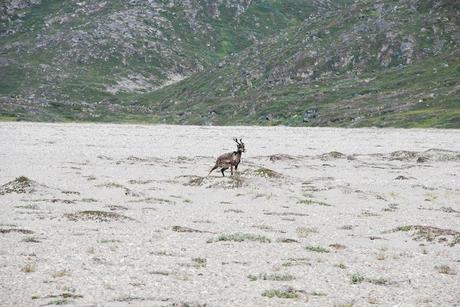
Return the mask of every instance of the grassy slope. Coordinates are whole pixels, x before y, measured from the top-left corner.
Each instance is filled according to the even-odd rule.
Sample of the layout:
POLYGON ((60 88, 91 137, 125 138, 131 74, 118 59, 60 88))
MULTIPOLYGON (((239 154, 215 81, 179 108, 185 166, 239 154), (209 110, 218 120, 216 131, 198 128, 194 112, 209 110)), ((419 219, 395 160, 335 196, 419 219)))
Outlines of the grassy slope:
MULTIPOLYGON (((364 73, 357 76, 347 76, 330 80, 322 80, 303 85, 276 86, 262 91, 256 88, 236 97, 222 96, 184 99, 183 102, 171 105, 168 109, 172 115, 165 114, 166 121, 174 123, 202 124, 209 119, 220 125, 243 124, 260 124, 264 125, 282 124, 286 125, 353 126, 434 127, 451 128, 460 128, 460 111, 458 79, 460 68, 458 51, 451 54, 429 58, 412 65, 404 67, 395 67, 378 74, 372 73, 364 73), (324 120, 308 123, 303 123, 303 114, 305 110, 317 106, 324 120), (276 114, 276 119, 268 122, 264 116, 269 113, 276 114), (210 108, 217 113, 212 119, 208 116, 210 108), (193 113, 188 115, 183 110, 189 110, 193 113), (185 114, 182 118, 175 114, 185 114)), ((175 101, 180 101, 181 86, 173 86, 162 91, 153 97, 149 97, 147 101, 161 101, 177 97, 175 101)), ((204 86, 205 81, 197 80, 193 83, 187 79, 182 86, 204 86)))
MULTIPOLYGON (((374 28, 375 21, 382 17, 371 1, 361 1, 347 9, 331 9, 332 5, 322 8, 318 14, 302 23, 303 19, 319 7, 309 7, 301 0, 279 1, 255 1, 244 14, 235 19, 235 9, 221 7, 219 19, 212 18, 204 9, 198 16, 198 27, 205 27, 210 31, 197 31, 191 28, 181 6, 161 13, 163 17, 171 21, 172 28, 162 30, 179 45, 170 48, 175 52, 171 59, 143 49, 151 38, 140 37, 131 42, 144 53, 126 57, 122 49, 103 61, 94 59, 86 63, 69 61, 63 70, 53 69, 49 72, 38 69, 39 64, 47 63, 51 66, 65 51, 66 41, 36 52, 22 50, 17 58, 17 50, 11 49, 1 55, 17 60, 19 64, 1 68, 5 73, 0 75, 0 96, 26 96, 31 93, 51 103, 45 107, 18 107, 13 110, 0 107, 0 115, 8 119, 17 117, 22 120, 69 121, 81 120, 86 121, 161 122, 184 124, 216 124, 220 125, 243 124, 277 125, 437 127, 460 128, 459 74, 460 70, 458 48, 445 30, 448 26, 458 29, 454 1, 419 1, 415 10, 401 1, 386 2, 389 8, 398 4, 399 10, 391 10, 382 18, 391 24, 395 36, 389 44, 395 51, 390 56, 391 62, 388 68, 382 67, 377 55, 388 39, 383 35, 389 31, 374 28), (115 77, 134 72, 157 75, 163 81, 166 73, 178 65, 186 66, 203 65, 205 69, 178 83, 150 93, 119 93, 115 95, 105 92, 105 86, 115 82, 115 77), (415 57, 409 65, 398 46, 408 38, 415 41, 415 57), (317 107, 321 115, 319 119, 303 122, 305 109, 317 107), (430 16, 440 16, 439 20, 426 24, 430 16), (439 39, 444 42, 440 50, 433 47, 439 39), (352 63, 344 63, 342 58, 353 57, 352 63), (308 79, 298 76, 303 73, 312 73, 308 79), (218 62, 224 63, 222 68, 216 67, 218 62)), ((44 31, 43 22, 52 15, 71 13, 76 8, 54 0, 46 0, 42 6, 31 11, 24 20, 24 31, 2 38, 2 43, 25 42, 26 46, 35 43, 34 37, 44 31)), ((54 24, 46 33, 72 33, 76 29, 84 29, 90 33, 96 23, 112 14, 129 8, 123 2, 112 1, 110 6, 99 12, 64 24, 54 24)), ((96 46, 100 52, 119 48, 116 41, 111 45, 96 46)), ((194 1, 202 6, 206 2, 194 1)))
POLYGON ((460 70, 459 52, 447 31, 443 31, 443 27, 447 27, 446 18, 450 20, 450 26, 458 28, 452 7, 453 2, 447 1, 433 8, 436 3, 432 1, 421 2, 416 12, 410 11, 408 6, 399 8, 398 14, 389 14, 385 19, 394 24, 393 29, 396 38, 391 42, 397 47, 410 36, 415 43, 412 63, 408 63, 401 51, 397 49, 391 56, 391 65, 387 68, 377 61, 377 56, 383 45, 388 43, 382 32, 372 29, 374 11, 372 6, 364 2, 344 12, 337 12, 335 16, 314 19, 285 33, 263 45, 251 48, 224 68, 198 74, 180 83, 140 98, 146 105, 161 106, 158 110, 169 122, 180 123, 205 124, 210 123, 224 125, 239 123, 331 126, 376 126, 460 128, 460 100, 458 79, 460 70), (302 114, 310 107, 318 107, 322 118, 304 123, 302 114), (268 78, 276 73, 283 76, 294 75, 294 79, 285 84, 268 84, 268 78), (305 82, 296 80, 295 73, 304 71, 304 67, 311 68, 317 77, 305 82), (427 26, 426 21, 431 15, 442 17, 431 26, 438 28, 436 36, 429 29, 424 32, 419 30, 427 26), (245 76, 247 71, 255 71, 262 61, 269 68, 254 78, 245 76), (313 32, 324 37, 305 44, 305 34, 313 32), (347 65, 341 65, 340 58, 351 54, 358 61, 347 65), (308 58, 298 51, 316 50, 317 57, 308 58), (436 50, 433 46, 436 40, 442 40, 446 42, 441 50, 436 50), (371 30, 355 33, 352 29, 367 28, 371 30), (271 114, 274 120, 266 121, 267 114, 271 114), (316 60, 320 65, 313 65, 316 60))
POLYGON ((1 56, 12 60, 13 64, 2 68, 3 72, 0 81, 0 96, 18 95, 27 97, 31 94, 57 103, 80 102, 92 103, 107 100, 115 104, 130 102, 131 95, 127 93, 111 94, 104 90, 106 86, 113 84, 122 77, 137 73, 147 76, 154 76, 157 80, 153 83, 160 86, 168 77, 168 73, 186 68, 192 72, 200 66, 209 67, 228 54, 238 51, 251 44, 251 40, 257 40, 286 27, 300 23, 314 9, 298 0, 257 2, 242 15, 237 16, 236 8, 221 5, 219 18, 213 18, 207 13, 208 1, 200 0, 193 1, 194 6, 198 8, 195 29, 189 23, 190 16, 186 12, 186 7, 179 5, 159 11, 159 21, 152 20, 151 14, 158 14, 155 10, 142 2, 133 6, 121 0, 111 1, 101 10, 90 9, 86 12, 79 11, 80 7, 74 1, 43 0, 41 5, 30 9, 24 18, 0 25, 2 32, 20 25, 20 30, 13 34, 0 37, 0 41, 2 45, 1 56), (122 26, 114 30, 108 26, 118 20, 122 26), (63 17, 62 22, 48 22, 57 17, 63 17), (82 40, 78 35, 80 31, 84 33, 82 40), (162 35, 157 35, 153 30, 159 30, 162 35), (37 48, 43 41, 46 46, 37 48), (77 43, 72 42, 72 38, 79 39, 77 43))

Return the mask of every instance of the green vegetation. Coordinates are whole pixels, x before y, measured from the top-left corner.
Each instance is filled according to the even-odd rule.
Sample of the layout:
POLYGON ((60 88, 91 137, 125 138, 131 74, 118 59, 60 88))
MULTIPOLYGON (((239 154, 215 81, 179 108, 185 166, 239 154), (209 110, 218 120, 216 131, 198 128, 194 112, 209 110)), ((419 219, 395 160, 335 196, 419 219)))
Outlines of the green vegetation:
POLYGON ((319 246, 306 246, 305 249, 309 251, 321 253, 328 253, 330 252, 329 249, 319 246))
POLYGON ((298 201, 299 204, 311 205, 328 206, 333 206, 329 204, 324 202, 310 199, 306 199, 304 200, 298 201))
POLYGON ((412 230, 413 226, 409 225, 405 225, 407 226, 402 226, 396 227, 396 228, 391 231, 393 232, 400 232, 398 231, 406 232, 412 230))
POLYGON ((322 292, 318 292, 314 291, 316 292, 311 292, 310 295, 315 296, 327 296, 327 294, 322 292))
POLYGON ((353 274, 351 277, 351 283, 353 284, 357 284, 362 283, 365 279, 365 277, 364 277, 359 274, 353 274))
POLYGON ((338 263, 340 264, 333 265, 341 269, 345 269, 348 267, 344 264, 342 263, 338 263))
POLYGON ((8 194, 11 193, 15 193, 19 194, 26 193, 30 192, 33 188, 34 183, 28 178, 24 176, 19 176, 21 177, 18 177, 14 180, 7 183, 1 186, 0 187, 0 195, 8 194))
POLYGON ((297 237, 301 238, 305 238, 309 236, 310 234, 314 233, 318 233, 318 232, 317 228, 300 227, 296 228, 297 237))
POLYGON ((65 305, 69 304, 69 301, 66 299, 55 299, 57 300, 53 300, 47 303, 49 305, 65 305))
POLYGON ((277 298, 294 299, 299 297, 299 294, 294 291, 294 292, 286 290, 270 289, 272 290, 267 290, 262 293, 262 297, 263 296, 270 298, 277 297, 277 298))
POLYGON ((33 236, 29 236, 27 237, 26 237, 22 240, 23 242, 32 243, 40 243, 41 241, 37 238, 33 236))
POLYGON ((265 274, 253 275, 251 274, 247 276, 249 280, 253 281, 260 280, 282 281, 291 281, 295 279, 295 277, 291 275, 287 274, 265 274))
POLYGON ((460 232, 452 229, 444 229, 436 227, 431 226, 417 225, 408 225, 404 226, 400 226, 388 231, 383 232, 385 233, 400 232, 412 232, 410 233, 414 240, 424 240, 430 242, 446 243, 452 247, 460 243, 460 232))
POLYGON ((70 221, 82 221, 91 220, 99 222, 123 221, 129 220, 130 222, 134 219, 114 212, 101 211, 97 210, 89 210, 85 211, 81 211, 73 213, 67 213, 63 215, 70 221))
POLYGON ((213 240, 213 242, 228 241, 240 242, 247 241, 254 241, 262 243, 271 243, 270 239, 264 236, 249 234, 237 233, 235 234, 222 234, 213 240))
POLYGON ((288 260, 281 265, 287 267, 294 266, 311 266, 310 259, 311 258, 289 258, 288 260))
POLYGON ((273 170, 266 168, 261 168, 254 170, 254 175, 261 177, 270 178, 281 178, 282 176, 281 174, 273 170))
POLYGON ((40 4, 25 9, 0 24, 2 53, 0 57, 0 121, 60 121, 236 125, 241 124, 264 125, 362 127, 369 126, 460 128, 460 99, 458 79, 460 69, 459 22, 454 1, 423 0, 415 3, 399 0, 376 6, 374 1, 334 0, 315 5, 298 0, 277 1, 273 0, 255 1, 245 4, 232 0, 225 0, 218 3, 201 0, 191 2, 159 3, 161 9, 155 9, 142 2, 111 1, 80 4, 54 0, 42 0, 40 4))
POLYGON ((350 281, 353 284, 358 284, 364 282, 372 283, 372 284, 384 286, 385 285, 389 285, 390 283, 387 279, 381 278, 367 278, 357 273, 356 273, 351 276, 350 281))

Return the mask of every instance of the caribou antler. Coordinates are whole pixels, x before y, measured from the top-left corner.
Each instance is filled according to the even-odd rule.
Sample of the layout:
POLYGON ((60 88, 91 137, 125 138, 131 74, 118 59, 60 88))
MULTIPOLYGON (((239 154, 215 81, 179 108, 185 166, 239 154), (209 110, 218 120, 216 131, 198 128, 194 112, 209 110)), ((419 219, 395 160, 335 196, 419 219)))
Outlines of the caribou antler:
MULTIPOLYGON (((239 145, 241 144, 239 143, 237 138, 232 139, 239 145)), ((241 139, 240 140, 241 142, 241 139)))

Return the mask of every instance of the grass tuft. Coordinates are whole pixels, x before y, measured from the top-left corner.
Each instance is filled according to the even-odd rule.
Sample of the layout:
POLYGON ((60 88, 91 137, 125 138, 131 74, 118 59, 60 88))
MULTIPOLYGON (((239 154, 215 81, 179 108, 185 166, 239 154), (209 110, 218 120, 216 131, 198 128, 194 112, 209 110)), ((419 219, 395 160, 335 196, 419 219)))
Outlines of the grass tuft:
POLYGON ((280 281, 291 281, 297 278, 289 274, 269 274, 263 273, 265 274, 253 275, 251 274, 246 277, 252 281, 261 280, 280 281))
POLYGON ((264 236, 249 234, 240 233, 236 233, 234 234, 222 234, 213 240, 213 242, 230 241, 236 242, 253 241, 263 243, 271 243, 270 239, 264 236))
POLYGON ((276 297, 278 298, 291 299, 295 299, 299 297, 299 294, 294 290, 286 290, 270 289, 272 290, 267 290, 262 293, 262 297, 263 296, 270 298, 276 297))
POLYGON ((365 279, 366 278, 357 273, 356 273, 351 276, 351 280, 350 280, 352 284, 357 284, 362 283, 365 279))
POLYGON ((319 246, 306 246, 305 249, 309 251, 321 253, 329 253, 330 251, 329 249, 319 246))
POLYGON ((36 272, 36 265, 34 264, 26 264, 22 269, 21 267, 21 271, 25 273, 31 273, 36 272))

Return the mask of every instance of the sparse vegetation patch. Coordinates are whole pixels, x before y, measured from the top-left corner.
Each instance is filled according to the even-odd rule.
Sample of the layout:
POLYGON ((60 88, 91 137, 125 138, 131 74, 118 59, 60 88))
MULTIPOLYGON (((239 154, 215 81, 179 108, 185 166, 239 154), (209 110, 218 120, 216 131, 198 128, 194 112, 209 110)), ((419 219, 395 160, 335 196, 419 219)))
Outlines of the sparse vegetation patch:
POLYGON ((172 230, 176 232, 191 233, 203 233, 203 231, 197 229, 189 228, 191 227, 179 226, 174 226, 173 225, 172 230))
POLYGON ((319 156, 320 159, 326 161, 328 161, 338 159, 342 159, 346 158, 346 155, 340 152, 336 151, 332 151, 328 153, 325 153, 319 156))
POLYGON ((172 273, 165 271, 161 271, 155 270, 157 271, 150 271, 149 274, 156 275, 168 276, 172 273))
POLYGON ((28 178, 24 176, 21 176, 1 186, 0 187, 0 195, 3 195, 11 193, 15 193, 19 194, 28 193, 32 192, 34 189, 35 183, 28 178))
POLYGON ((196 176, 191 176, 191 177, 187 183, 185 183, 185 185, 194 186, 202 186, 205 182, 206 177, 196 176))
POLYGON ((270 239, 264 236, 250 234, 240 233, 237 233, 233 234, 222 234, 210 241, 212 242, 231 241, 236 242, 253 241, 263 243, 271 243, 270 239))
POLYGON ((0 233, 4 234, 11 233, 31 234, 35 233, 34 232, 30 230, 26 229, 12 228, 8 228, 10 229, 0 229, 0 233))
POLYGON ((357 284, 362 283, 365 279, 365 277, 359 274, 356 273, 351 276, 350 280, 352 284, 357 284))
POLYGON ((300 243, 300 242, 294 239, 288 238, 278 238, 276 241, 280 243, 300 243))
POLYGON ((283 175, 273 170, 266 168, 260 168, 253 171, 254 175, 257 176, 267 178, 281 178, 282 176, 283 175))
POLYGON ((443 229, 436 227, 431 226, 413 225, 407 225, 405 226, 400 226, 391 230, 386 232, 400 232, 398 231, 406 232, 410 232, 414 240, 424 240, 430 242, 437 240, 438 243, 447 243, 450 247, 460 243, 460 232, 454 230, 448 229, 443 229))
POLYGON ((300 238, 305 238, 309 236, 310 234, 314 233, 318 233, 318 232, 317 228, 307 227, 298 227, 296 230, 297 236, 300 238))
POLYGON ((29 204, 27 205, 21 205, 15 206, 15 208, 22 209, 36 210, 40 210, 40 207, 34 204, 29 204))
POLYGON ((257 275, 253 275, 251 274, 247 276, 251 281, 262 280, 281 281, 291 281, 295 279, 295 276, 288 274, 270 274, 262 273, 257 275))
POLYGON ((308 214, 292 212, 264 212, 265 215, 283 216, 308 216, 308 214))
POLYGON ((297 266, 310 266, 312 265, 310 261, 312 259, 308 258, 288 258, 284 263, 283 261, 282 266, 286 267, 297 266))
POLYGON ((27 273, 31 273, 36 271, 36 265, 32 263, 28 263, 30 264, 27 264, 23 267, 21 269, 22 272, 27 273))
POLYGON ((71 221, 80 221, 91 220, 99 222, 125 221, 130 221, 135 219, 113 212, 101 211, 93 210, 89 210, 87 211, 82 211, 71 213, 64 214, 64 217, 71 221))
POLYGON ((319 246, 306 246, 305 249, 309 251, 321 253, 329 253, 330 251, 329 249, 319 246))
POLYGON ((196 258, 192 258, 193 266, 196 267, 206 267, 207 263, 207 259, 198 257, 196 258))
POLYGON ((217 182, 212 184, 207 187, 209 188, 216 188, 231 189, 235 189, 243 187, 245 185, 246 181, 243 177, 238 174, 231 176, 227 176, 223 178, 219 178, 217 182))
POLYGON ((439 266, 435 266, 435 268, 439 273, 449 275, 455 275, 457 274, 456 271, 449 266, 447 265, 441 265, 439 266))
POLYGON ((280 161, 286 161, 295 160, 296 158, 296 157, 286 154, 274 154, 269 156, 269 160, 273 162, 280 161))
POLYGON ((346 249, 346 246, 338 243, 333 243, 335 244, 331 244, 328 246, 336 250, 341 250, 346 249))
POLYGON ((350 282, 353 284, 358 284, 364 282, 373 283, 371 284, 386 286, 384 285, 389 285, 390 283, 387 279, 383 278, 368 278, 361 275, 357 273, 354 273, 350 278, 350 282))
POLYGON ((288 287, 285 288, 287 289, 273 289, 267 290, 262 293, 262 297, 263 296, 270 298, 276 297, 279 298, 290 299, 294 299, 299 298, 299 292, 296 290, 292 288, 288 287))
POLYGON ((24 242, 31 243, 38 243, 42 242, 36 237, 32 236, 27 236, 29 237, 25 237, 22 241, 24 242))
POLYGON ((320 201, 309 199, 304 199, 306 200, 301 200, 297 202, 300 204, 311 205, 328 206, 326 207, 334 206, 325 202, 321 201, 320 201))

